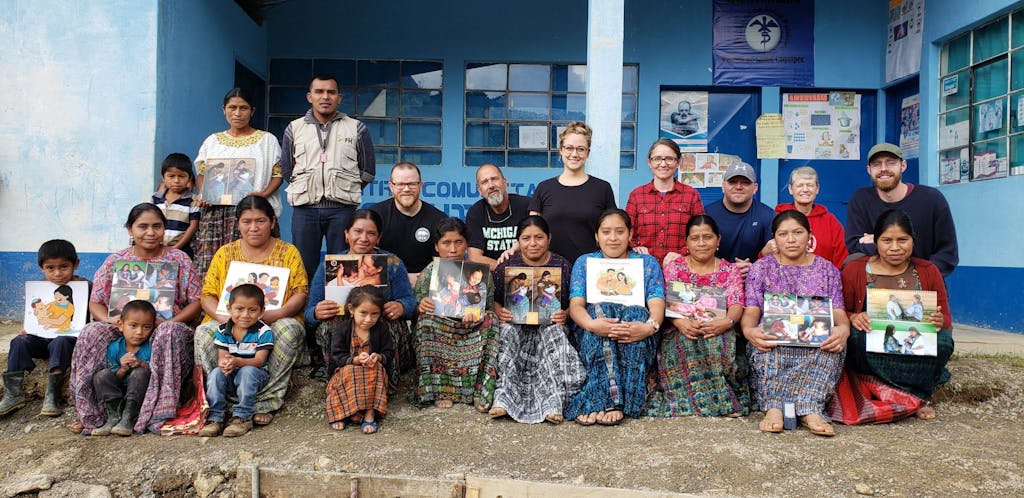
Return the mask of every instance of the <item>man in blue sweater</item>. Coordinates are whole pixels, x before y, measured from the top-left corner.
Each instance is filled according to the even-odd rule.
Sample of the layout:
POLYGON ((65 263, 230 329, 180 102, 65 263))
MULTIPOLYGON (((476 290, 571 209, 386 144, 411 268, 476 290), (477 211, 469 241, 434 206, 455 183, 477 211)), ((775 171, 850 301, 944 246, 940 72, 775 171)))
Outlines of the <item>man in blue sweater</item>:
POLYGON ((758 189, 758 185, 755 171, 750 165, 740 162, 729 167, 723 178, 723 200, 705 204, 705 212, 715 220, 722 236, 717 255, 737 266, 745 276, 751 265, 765 249, 767 242, 772 239, 771 224, 775 214, 773 209, 752 198, 758 189))

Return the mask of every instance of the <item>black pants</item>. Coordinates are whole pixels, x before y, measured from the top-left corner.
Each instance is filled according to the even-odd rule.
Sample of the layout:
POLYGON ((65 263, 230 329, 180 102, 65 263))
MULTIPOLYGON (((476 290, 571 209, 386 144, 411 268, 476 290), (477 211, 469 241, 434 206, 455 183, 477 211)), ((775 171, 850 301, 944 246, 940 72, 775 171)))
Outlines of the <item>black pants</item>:
POLYGON ((77 338, 68 336, 62 336, 50 339, 28 334, 22 334, 13 338, 10 343, 7 372, 32 371, 35 367, 34 359, 49 359, 49 370, 59 369, 63 372, 67 372, 70 367, 72 354, 77 338))
POLYGON ((95 373, 92 380, 97 399, 101 404, 122 399, 131 399, 141 403, 145 396, 149 384, 150 372, 148 368, 134 368, 123 378, 118 378, 115 371, 108 368, 103 368, 95 373))

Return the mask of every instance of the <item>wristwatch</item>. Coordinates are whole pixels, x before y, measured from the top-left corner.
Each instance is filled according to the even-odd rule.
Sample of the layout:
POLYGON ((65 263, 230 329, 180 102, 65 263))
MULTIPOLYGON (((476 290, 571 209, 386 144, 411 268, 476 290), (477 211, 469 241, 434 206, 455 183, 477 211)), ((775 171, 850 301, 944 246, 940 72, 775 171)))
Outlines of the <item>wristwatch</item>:
POLYGON ((656 332, 661 329, 660 328, 660 323, 652 318, 648 319, 645 323, 652 326, 653 327, 655 332, 656 332))

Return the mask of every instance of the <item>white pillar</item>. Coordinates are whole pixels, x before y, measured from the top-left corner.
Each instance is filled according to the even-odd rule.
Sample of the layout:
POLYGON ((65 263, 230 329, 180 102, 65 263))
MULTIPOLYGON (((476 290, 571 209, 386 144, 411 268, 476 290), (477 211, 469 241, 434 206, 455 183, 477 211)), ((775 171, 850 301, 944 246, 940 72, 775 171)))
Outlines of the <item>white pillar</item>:
POLYGON ((588 173, 608 181, 618 201, 620 162, 622 82, 624 14, 624 0, 589 0, 588 7, 587 70, 586 85, 587 92, 586 109, 587 122, 593 129, 592 145, 587 164, 588 173))

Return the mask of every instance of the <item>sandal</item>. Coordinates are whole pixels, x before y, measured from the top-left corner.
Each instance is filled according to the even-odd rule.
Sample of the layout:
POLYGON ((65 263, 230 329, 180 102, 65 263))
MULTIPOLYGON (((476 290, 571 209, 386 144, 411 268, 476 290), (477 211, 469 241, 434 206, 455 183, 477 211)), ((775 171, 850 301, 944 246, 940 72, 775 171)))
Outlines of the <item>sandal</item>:
POLYGON ((781 433, 784 427, 782 411, 777 409, 771 409, 766 412, 764 417, 759 424, 759 429, 761 432, 772 433, 781 433))
POLYGON ((546 421, 554 425, 561 425, 565 420, 563 414, 553 413, 545 416, 545 421, 546 421))
POLYGON ((361 425, 362 432, 365 434, 375 434, 378 430, 378 424, 374 421, 364 421, 361 425), (368 431, 367 429, 371 429, 368 431))
POLYGON ((582 426, 593 426, 596 422, 596 413, 591 413, 589 414, 585 414, 581 415, 574 419, 576 423, 582 426), (588 417, 592 417, 593 415, 594 419, 588 419, 588 417))
POLYGON ((599 425, 608 426, 615 426, 620 424, 624 420, 624 415, 622 411, 617 409, 607 410, 603 415, 599 415, 597 422, 599 425), (602 417, 606 417, 617 413, 619 416, 617 419, 610 421, 602 417))
POLYGON ((834 427, 819 415, 809 414, 811 415, 806 415, 800 418, 800 424, 808 429, 813 434, 826 437, 834 437, 835 435, 834 427), (818 418, 814 421, 808 421, 808 418, 813 416, 818 418))
POLYGON ((264 426, 268 425, 272 422, 274 417, 272 413, 257 413, 253 415, 252 421, 255 425, 264 426))

